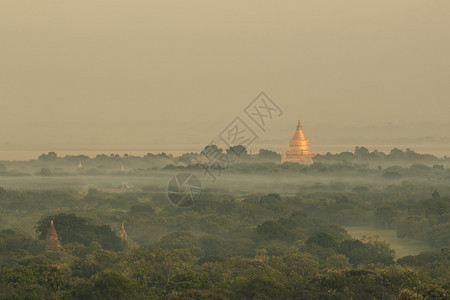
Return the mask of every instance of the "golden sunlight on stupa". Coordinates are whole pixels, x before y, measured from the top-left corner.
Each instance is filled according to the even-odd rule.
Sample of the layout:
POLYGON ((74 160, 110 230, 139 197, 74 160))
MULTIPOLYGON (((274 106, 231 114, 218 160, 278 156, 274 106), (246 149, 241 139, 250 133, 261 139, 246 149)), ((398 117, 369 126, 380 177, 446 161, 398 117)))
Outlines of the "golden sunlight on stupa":
POLYGON ((288 151, 282 154, 282 163, 287 162, 294 162, 308 165, 313 163, 312 159, 315 154, 309 150, 309 143, 303 132, 300 121, 299 119, 296 130, 293 136, 290 141, 288 151))

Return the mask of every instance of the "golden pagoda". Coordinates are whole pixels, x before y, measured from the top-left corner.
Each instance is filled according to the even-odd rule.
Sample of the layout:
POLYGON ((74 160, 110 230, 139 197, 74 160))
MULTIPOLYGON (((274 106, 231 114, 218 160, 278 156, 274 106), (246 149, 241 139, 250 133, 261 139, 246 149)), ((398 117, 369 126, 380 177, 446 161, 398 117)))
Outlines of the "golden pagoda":
POLYGON ((48 252, 54 252, 61 248, 62 246, 61 242, 58 240, 58 236, 56 232, 55 228, 53 224, 53 220, 51 220, 51 223, 48 231, 46 237, 45 241, 46 245, 45 251, 48 252))
POLYGON ((288 151, 282 154, 282 163, 287 162, 294 162, 302 164, 306 164, 309 165, 313 163, 312 158, 316 155, 310 151, 309 147, 309 143, 303 132, 301 124, 299 119, 296 130, 293 136, 290 141, 288 151))

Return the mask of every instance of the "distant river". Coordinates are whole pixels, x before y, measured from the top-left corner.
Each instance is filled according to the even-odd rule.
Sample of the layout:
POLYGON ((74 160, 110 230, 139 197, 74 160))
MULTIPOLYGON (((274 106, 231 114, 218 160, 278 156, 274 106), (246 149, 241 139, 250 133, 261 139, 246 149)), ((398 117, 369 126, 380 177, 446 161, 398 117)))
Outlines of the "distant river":
MULTIPOLYGON (((198 144, 186 144, 184 145, 92 145, 70 146, 32 146, 21 148, 17 148, 4 146, 0 148, 0 160, 28 160, 38 158, 41 154, 53 151, 57 153, 60 158, 66 155, 87 155, 90 157, 94 157, 99 154, 117 154, 121 155, 126 154, 138 156, 142 156, 148 153, 158 153, 163 152, 177 156, 187 152, 200 152, 206 146, 198 144)), ((311 150, 316 153, 324 154, 328 152, 335 153, 339 153, 345 151, 353 151, 356 146, 366 146, 371 152, 375 149, 387 153, 394 148, 399 148, 403 150, 409 148, 417 152, 422 153, 432 154, 439 157, 450 156, 450 145, 369 145, 348 144, 344 145, 311 145, 311 150)), ((280 153, 287 150, 289 144, 254 144, 249 147, 250 151, 255 154, 262 148, 272 150, 280 153)))

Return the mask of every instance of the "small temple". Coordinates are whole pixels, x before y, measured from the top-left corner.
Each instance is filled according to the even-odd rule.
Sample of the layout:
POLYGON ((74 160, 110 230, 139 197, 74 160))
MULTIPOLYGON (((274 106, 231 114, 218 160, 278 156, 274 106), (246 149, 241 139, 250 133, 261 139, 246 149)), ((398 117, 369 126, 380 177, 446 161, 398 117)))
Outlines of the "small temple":
POLYGON ((127 241, 127 234, 124 228, 124 224, 122 222, 122 226, 120 230, 119 231, 119 236, 122 240, 127 241))
POLYGON ((309 165, 313 163, 312 158, 316 155, 310 151, 309 146, 309 142, 305 136, 303 132, 300 120, 299 121, 296 130, 293 136, 290 141, 288 151, 282 154, 282 163, 287 162, 294 162, 309 165))
POLYGON ((121 239, 127 242, 128 247, 133 248, 133 244, 132 240, 129 240, 126 232, 124 228, 124 224, 122 222, 122 226, 120 230, 119 231, 119 235, 120 239, 121 239))
POLYGON ((61 243, 58 239, 58 236, 55 229, 53 222, 53 220, 51 220, 51 223, 48 231, 46 237, 45 241, 46 245, 45 251, 48 252, 55 252, 62 248, 62 244, 61 243))

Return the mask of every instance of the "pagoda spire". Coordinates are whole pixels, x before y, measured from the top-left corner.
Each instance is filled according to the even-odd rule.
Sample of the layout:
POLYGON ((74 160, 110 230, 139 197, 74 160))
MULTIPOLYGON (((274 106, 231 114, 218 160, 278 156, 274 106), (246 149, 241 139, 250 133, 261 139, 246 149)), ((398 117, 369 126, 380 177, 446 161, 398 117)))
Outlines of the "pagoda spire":
POLYGON ((121 239, 126 241, 127 239, 127 234, 124 228, 124 225, 122 221, 122 225, 120 230, 119 231, 119 236, 121 239))
POLYGON ((46 246, 45 251, 48 252, 54 252, 61 248, 62 246, 61 242, 58 240, 58 236, 56 232, 56 230, 53 223, 53 220, 51 220, 50 226, 46 236, 46 238, 45 243, 46 241, 46 246))
POLYGON ((125 241, 126 241, 127 246, 130 248, 134 248, 133 242, 130 238, 129 240, 126 232, 124 228, 124 224, 122 221, 121 229, 119 231, 119 238, 125 241))

